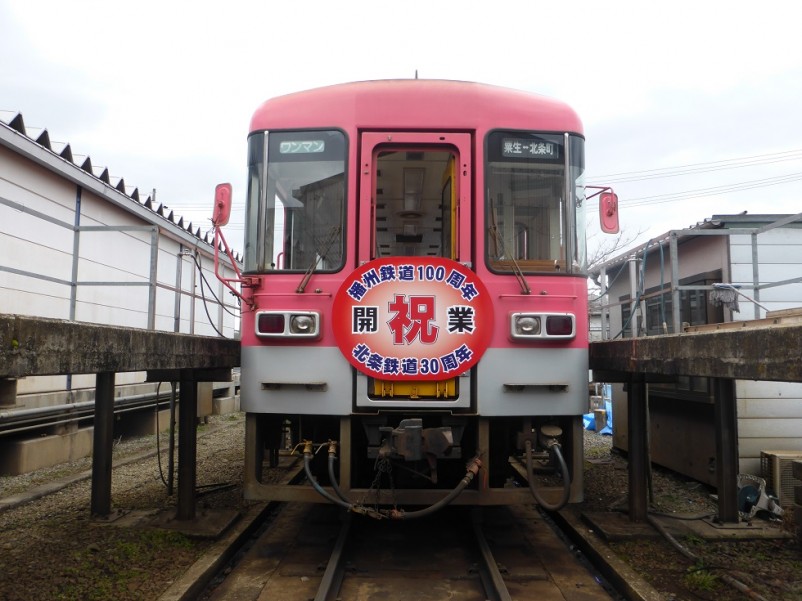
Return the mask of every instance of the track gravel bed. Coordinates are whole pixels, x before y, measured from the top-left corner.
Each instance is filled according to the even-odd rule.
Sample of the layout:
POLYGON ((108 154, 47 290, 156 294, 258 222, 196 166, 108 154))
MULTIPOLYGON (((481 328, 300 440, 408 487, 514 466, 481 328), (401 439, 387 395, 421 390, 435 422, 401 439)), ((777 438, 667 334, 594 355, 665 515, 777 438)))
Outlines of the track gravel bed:
MULTIPOLYGON (((791 520, 792 511, 787 511, 785 522, 770 523, 755 517, 755 522, 774 527, 781 538, 766 540, 741 539, 724 542, 713 542, 691 534, 678 540, 701 560, 696 564, 682 556, 670 543, 656 535, 611 543, 610 550, 627 563, 659 592, 665 601, 741 601, 745 599, 776 601, 802 601, 802 548, 789 534, 795 530, 791 520), (749 587, 755 596, 751 597, 723 582, 725 576, 732 577, 749 587)), ((625 458, 613 450, 611 437, 585 431, 585 502, 572 509, 578 513, 626 511, 628 503, 628 466, 625 458)), ((654 466, 652 470, 652 484, 651 511, 685 517, 716 515, 717 506, 713 488, 654 466)))
MULTIPOLYGON (((160 474, 159 459, 165 476, 167 468, 167 440, 161 435, 161 458, 153 453, 156 449, 156 436, 119 441, 115 444, 112 489, 113 514, 108 521, 90 518, 91 479, 85 479, 44 497, 0 512, 0 601, 54 600, 155 599, 206 550, 212 541, 192 539, 177 533, 154 529, 118 526, 115 518, 168 511, 175 507, 176 495, 169 496, 160 474), (124 459, 141 455, 146 458, 117 467, 124 459)), ((198 509, 227 507, 242 508, 242 459, 244 451, 244 413, 210 417, 209 423, 198 427, 197 451, 198 509)), ((0 478, 0 498, 23 492, 54 480, 68 478, 91 470, 91 458, 20 476, 0 478)))
MULTIPOLYGON (((117 601, 156 599, 209 548, 213 541, 192 539, 176 533, 150 528, 118 526, 126 519, 95 520, 89 517, 91 481, 87 478, 39 499, 0 512, 0 601, 113 599, 117 601)), ((667 601, 701 600, 732 601, 748 598, 721 582, 721 574, 732 574, 767 599, 778 601, 802 600, 802 551, 794 539, 713 543, 693 538, 682 541, 703 559, 703 565, 693 565, 661 539, 651 538, 611 544, 611 549, 651 583, 667 601)), ((198 507, 246 509, 242 496, 242 459, 244 452, 244 414, 211 417, 209 424, 198 427, 198 507)), ((174 509, 176 495, 168 496, 160 475, 155 436, 121 441, 115 445, 112 496, 114 511, 123 517, 174 509), (120 467, 123 461, 140 458, 120 467)), ((611 449, 611 438, 586 431, 586 501, 574 511, 616 511, 627 507, 627 461, 611 449)), ((710 488, 655 468, 653 478, 654 508, 662 512, 692 514, 716 511, 710 488)), ((87 459, 22 476, 0 478, 0 498, 29 491, 44 484, 88 472, 92 461, 87 459)), ((166 438, 160 438, 162 470, 166 470, 166 438)))

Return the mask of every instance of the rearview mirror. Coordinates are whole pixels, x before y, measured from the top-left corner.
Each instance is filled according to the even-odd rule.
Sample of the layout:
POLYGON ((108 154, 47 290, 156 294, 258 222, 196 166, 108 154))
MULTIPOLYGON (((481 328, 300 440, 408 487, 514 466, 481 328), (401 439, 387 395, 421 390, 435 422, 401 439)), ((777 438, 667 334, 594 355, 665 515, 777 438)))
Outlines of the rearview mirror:
POLYGON ((232 186, 229 182, 216 185, 215 192, 215 198, 212 222, 215 227, 223 227, 228 223, 231 210, 232 186))
POLYGON ((600 193, 599 208, 599 212, 601 228, 604 233, 615 234, 619 232, 618 198, 616 194, 610 191, 600 193))

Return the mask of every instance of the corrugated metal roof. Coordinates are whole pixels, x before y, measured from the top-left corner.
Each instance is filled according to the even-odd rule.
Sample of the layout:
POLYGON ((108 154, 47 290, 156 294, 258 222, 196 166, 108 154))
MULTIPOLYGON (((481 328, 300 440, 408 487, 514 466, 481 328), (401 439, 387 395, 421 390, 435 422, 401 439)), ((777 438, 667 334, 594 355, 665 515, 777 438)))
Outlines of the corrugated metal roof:
MULTIPOLYGON (((603 268, 609 270, 623 265, 632 257, 640 257, 650 248, 659 245, 665 246, 669 244, 672 232, 681 233, 686 240, 692 237, 694 230, 729 229, 750 230, 781 221, 793 220, 782 227, 799 227, 802 223, 801 214, 795 216, 786 214, 749 214, 745 211, 738 214, 717 214, 703 220, 683 230, 671 230, 660 235, 639 246, 629 249, 602 263, 593 267, 590 271, 591 277, 599 274, 603 268)), ((680 244, 684 241, 680 239, 680 244)))

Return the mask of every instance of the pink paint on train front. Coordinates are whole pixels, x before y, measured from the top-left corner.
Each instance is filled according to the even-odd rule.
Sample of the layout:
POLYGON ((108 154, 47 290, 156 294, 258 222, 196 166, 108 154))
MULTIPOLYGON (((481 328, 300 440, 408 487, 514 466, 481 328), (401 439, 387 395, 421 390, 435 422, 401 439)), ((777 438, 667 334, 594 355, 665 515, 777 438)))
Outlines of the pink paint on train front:
POLYGON ((256 280, 260 283, 256 288, 246 292, 248 298, 253 299, 255 310, 242 311, 242 322, 241 339, 243 347, 254 346, 322 346, 333 347, 337 345, 330 322, 334 294, 343 279, 342 273, 328 274, 324 273, 315 275, 315 287, 309 292, 299 294, 295 292, 304 274, 271 274, 269 285, 263 285, 264 279, 256 280), (261 339, 257 336, 255 319, 258 311, 277 309, 291 311, 316 311, 321 317, 321 335, 314 340, 280 339, 276 338, 268 340, 261 339))
MULTIPOLYGON (((560 340, 547 340, 540 342, 527 342, 524 348, 567 348, 584 349, 589 345, 588 324, 587 284, 584 277, 560 276, 551 276, 545 277, 536 275, 526 276, 532 289, 530 294, 524 295, 516 282, 508 277, 501 277, 480 268, 476 270, 478 276, 492 292, 491 296, 497 321, 508 320, 511 313, 538 312, 553 314, 567 313, 574 316, 576 323, 576 334, 572 339, 560 340)), ((521 348, 525 345, 511 340, 508 329, 497 327, 494 331, 489 346, 493 348, 521 348)))
POLYGON ((268 100, 256 111, 251 120, 250 131, 267 130, 294 127, 309 120, 310 115, 318 115, 320 127, 353 122, 355 129, 381 129, 406 128, 440 130, 487 130, 500 127, 521 128, 525 123, 537 124, 537 129, 568 132, 583 135, 582 123, 574 110, 560 101, 519 91, 464 82, 441 80, 387 80, 344 84, 286 95, 268 100), (459 97, 459 103, 452 102, 455 96, 459 97), (498 116, 504 114, 504 120, 500 121, 498 116))

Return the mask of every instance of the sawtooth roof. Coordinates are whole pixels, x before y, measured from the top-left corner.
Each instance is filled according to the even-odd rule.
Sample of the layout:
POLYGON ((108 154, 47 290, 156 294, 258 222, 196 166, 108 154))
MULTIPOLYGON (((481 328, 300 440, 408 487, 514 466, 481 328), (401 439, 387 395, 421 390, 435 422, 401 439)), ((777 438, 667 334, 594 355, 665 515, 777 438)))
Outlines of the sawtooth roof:
MULTIPOLYGON (((4 111, 0 111, 0 127, 12 130, 41 147, 53 155, 57 156, 80 169, 88 175, 109 187, 126 196, 133 202, 153 213, 154 223, 158 223, 159 219, 165 221, 167 227, 175 227, 188 233, 199 241, 208 245, 213 245, 213 237, 208 230, 204 235, 200 227, 196 227, 190 222, 185 224, 183 216, 176 215, 174 211, 160 203, 157 207, 151 195, 147 195, 143 200, 138 188, 134 187, 130 193, 123 177, 112 177, 107 167, 97 167, 93 165, 91 157, 87 155, 74 154, 70 143, 53 142, 47 129, 26 127, 22 112, 4 112, 14 116, 9 119, 3 116, 4 111)), ((235 254, 235 260, 241 261, 239 254, 235 254)))

